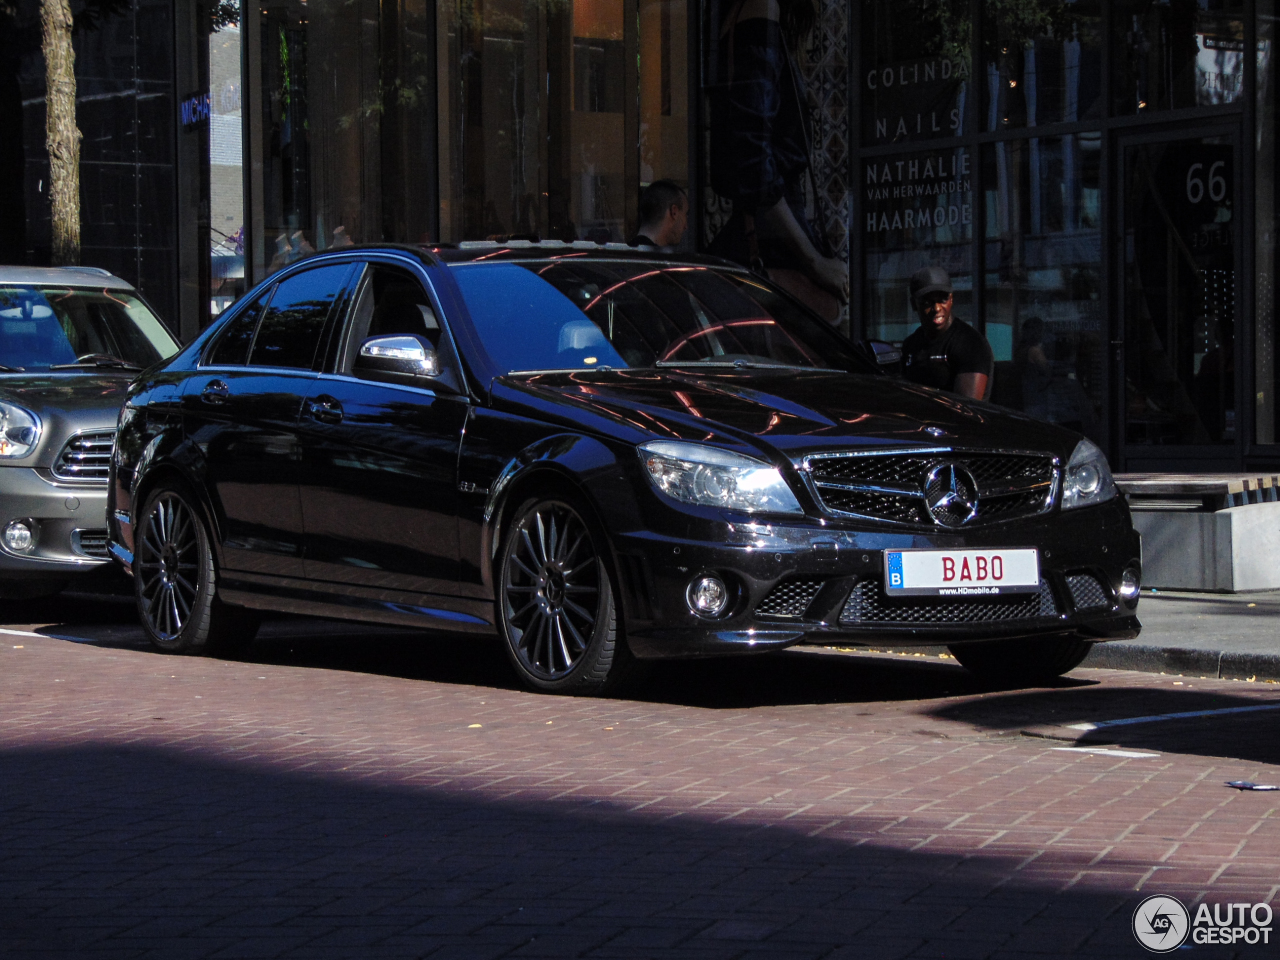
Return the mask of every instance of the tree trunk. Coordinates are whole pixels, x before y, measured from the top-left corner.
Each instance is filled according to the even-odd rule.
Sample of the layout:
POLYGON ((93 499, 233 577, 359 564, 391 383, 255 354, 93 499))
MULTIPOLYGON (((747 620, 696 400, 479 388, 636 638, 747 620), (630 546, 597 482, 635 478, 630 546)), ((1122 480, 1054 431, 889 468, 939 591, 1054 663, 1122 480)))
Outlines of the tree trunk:
POLYGON ((52 261, 54 265, 74 265, 79 263, 81 242, 79 164, 81 135, 76 123, 76 85, 72 36, 73 19, 69 0, 41 0, 44 54, 46 66, 46 130, 50 169, 50 182, 52 261))

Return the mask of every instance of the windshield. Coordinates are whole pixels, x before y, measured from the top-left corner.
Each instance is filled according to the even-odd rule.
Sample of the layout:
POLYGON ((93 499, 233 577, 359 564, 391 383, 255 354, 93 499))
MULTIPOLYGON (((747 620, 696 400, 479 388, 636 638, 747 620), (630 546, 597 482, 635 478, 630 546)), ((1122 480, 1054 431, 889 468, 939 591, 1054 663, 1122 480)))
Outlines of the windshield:
POLYGON ((0 371, 39 371, 129 366, 142 368, 173 355, 179 347, 160 322, 141 301, 126 292, 43 286, 0 287, 0 371))
POLYGON ((485 349, 503 372, 673 366, 806 368, 863 371, 866 367, 853 353, 850 344, 823 323, 749 274, 713 267, 565 258, 551 261, 456 264, 453 271, 485 349))

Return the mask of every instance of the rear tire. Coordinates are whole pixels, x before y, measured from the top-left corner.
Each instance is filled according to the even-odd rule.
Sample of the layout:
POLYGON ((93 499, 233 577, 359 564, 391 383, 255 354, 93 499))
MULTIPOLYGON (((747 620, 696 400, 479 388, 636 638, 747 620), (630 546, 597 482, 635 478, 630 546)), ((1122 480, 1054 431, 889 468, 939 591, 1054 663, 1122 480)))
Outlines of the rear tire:
POLYGON ((181 654, 206 653, 233 657, 243 652, 256 635, 261 620, 255 612, 225 604, 216 594, 217 573, 209 534, 197 503, 185 485, 165 482, 149 493, 137 531, 136 550, 133 567, 135 592, 140 622, 151 643, 162 651, 181 654))
POLYGON ((952 646, 948 648, 960 664, 984 681, 1009 686, 1031 686, 1051 681, 1077 667, 1085 659, 1093 643, 1072 637, 1050 637, 1046 638, 1022 638, 952 646))
POLYGON ((618 607, 613 580, 605 556, 605 539, 585 508, 565 497, 530 499, 516 510, 504 536, 497 573, 497 619, 508 657, 522 682, 535 691, 566 695, 591 696, 611 692, 633 672, 634 661, 618 629, 618 607))

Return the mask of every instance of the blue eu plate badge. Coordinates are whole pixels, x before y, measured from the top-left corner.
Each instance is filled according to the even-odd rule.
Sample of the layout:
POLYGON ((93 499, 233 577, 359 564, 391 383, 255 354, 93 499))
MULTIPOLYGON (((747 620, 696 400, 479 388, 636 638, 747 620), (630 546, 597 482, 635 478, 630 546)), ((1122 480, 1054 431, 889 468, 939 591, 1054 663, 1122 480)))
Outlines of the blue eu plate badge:
POLYGON ((890 589, 900 589, 904 586, 903 575, 903 558, 901 552, 892 551, 887 553, 888 583, 890 589))

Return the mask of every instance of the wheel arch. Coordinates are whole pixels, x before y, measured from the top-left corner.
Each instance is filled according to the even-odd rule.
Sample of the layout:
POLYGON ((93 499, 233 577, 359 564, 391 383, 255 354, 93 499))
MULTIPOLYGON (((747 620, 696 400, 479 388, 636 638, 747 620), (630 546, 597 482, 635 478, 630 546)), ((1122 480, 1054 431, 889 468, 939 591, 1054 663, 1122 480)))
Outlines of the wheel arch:
POLYGON ((173 458, 166 458, 151 465, 135 485, 132 493, 133 519, 135 535, 140 526, 143 510, 149 497, 156 487, 165 482, 177 482, 188 488, 197 500, 196 504, 209 531, 211 544, 219 569, 222 564, 222 534, 224 527, 219 511, 197 474, 173 458))

